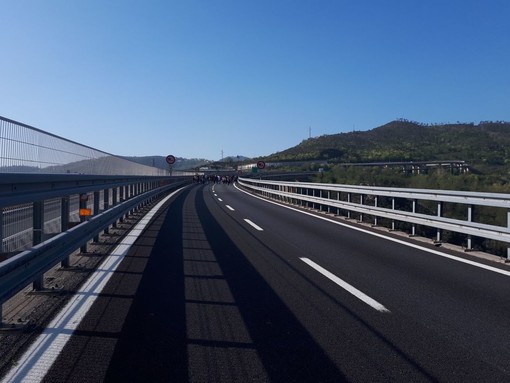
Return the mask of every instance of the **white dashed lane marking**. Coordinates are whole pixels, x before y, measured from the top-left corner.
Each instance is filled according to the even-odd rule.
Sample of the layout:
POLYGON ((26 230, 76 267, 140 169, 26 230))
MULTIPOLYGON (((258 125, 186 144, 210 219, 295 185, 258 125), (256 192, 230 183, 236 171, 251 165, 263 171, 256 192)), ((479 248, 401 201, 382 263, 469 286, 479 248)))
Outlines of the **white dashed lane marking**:
POLYGON ((317 271, 351 294, 378 311, 386 313, 390 312, 387 308, 375 300, 348 283, 344 281, 335 275, 314 262, 307 258, 299 258, 304 262, 317 271))
POLYGON ((263 231, 263 229, 248 219, 244 219, 245 223, 246 222, 254 228, 259 231, 263 231))

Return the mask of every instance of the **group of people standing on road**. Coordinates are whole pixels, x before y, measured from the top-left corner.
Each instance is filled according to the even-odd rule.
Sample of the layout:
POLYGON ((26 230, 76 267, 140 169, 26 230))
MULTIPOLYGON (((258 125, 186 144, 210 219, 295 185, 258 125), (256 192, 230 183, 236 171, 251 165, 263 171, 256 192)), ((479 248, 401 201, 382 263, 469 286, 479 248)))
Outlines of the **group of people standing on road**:
POLYGON ((236 182, 239 176, 235 175, 222 175, 224 176, 216 175, 194 175, 193 179, 193 183, 200 183, 204 184, 208 183, 221 184, 225 184, 229 185, 236 182))

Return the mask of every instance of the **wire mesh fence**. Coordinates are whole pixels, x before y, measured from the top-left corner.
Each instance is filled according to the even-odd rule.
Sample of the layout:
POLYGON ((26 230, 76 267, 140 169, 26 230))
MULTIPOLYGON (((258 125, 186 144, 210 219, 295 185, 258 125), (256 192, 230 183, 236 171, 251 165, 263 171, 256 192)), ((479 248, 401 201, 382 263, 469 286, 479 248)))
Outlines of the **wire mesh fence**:
MULTIPOLYGON (((60 174, 77 174, 111 176, 168 176, 168 170, 144 165, 66 139, 0 116, 0 186, 2 182, 2 175, 17 173, 60 174)), ((29 203, 21 205, 11 206, 0 208, 0 253, 10 253, 27 249, 33 245, 33 204, 29 203)), ((43 234, 52 236, 64 230, 61 220, 62 212, 61 199, 44 200, 44 221, 43 234)), ((79 201, 77 195, 69 196, 69 218, 71 223, 79 221, 79 201)), ((104 199, 102 191, 99 199, 100 209, 103 209, 104 199)), ((88 206, 92 203, 93 198, 89 198, 88 206)), ((113 203, 110 198, 109 204, 113 203)))
POLYGON ((163 176, 168 174, 168 170, 139 164, 94 148, 74 142, 38 129, 0 116, 0 173, 29 173, 62 174, 71 173, 101 175, 124 175, 163 176))

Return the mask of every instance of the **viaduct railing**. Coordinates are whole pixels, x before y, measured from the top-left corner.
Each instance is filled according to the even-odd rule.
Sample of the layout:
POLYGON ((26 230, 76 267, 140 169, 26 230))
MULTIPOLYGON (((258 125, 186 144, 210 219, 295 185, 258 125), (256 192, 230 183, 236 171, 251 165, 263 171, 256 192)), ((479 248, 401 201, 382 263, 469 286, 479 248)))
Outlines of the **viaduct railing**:
MULTIPOLYGON (((87 241, 97 241, 101 232, 107 233, 110 226, 115 226, 117 222, 146 204, 172 190, 192 182, 189 177, 93 176, 75 175, 37 175, 2 175, 4 181, 0 185, 0 211, 11 206, 21 206, 27 203, 31 206, 32 214, 30 225, 33 241, 29 249, 15 254, 8 254, 7 259, 0 263, 0 319, 2 312, 2 305, 32 282, 34 290, 44 290, 44 273, 61 263, 63 267, 69 267, 69 256, 78 249, 82 252, 86 252, 87 241), (59 212, 60 232, 54 233, 49 237, 45 229, 45 206, 49 201, 57 202, 59 212), (80 221, 71 224, 70 218, 73 213, 69 203, 74 197, 78 198, 80 221)), ((0 228, 4 226, 2 220, 5 214, 0 214, 0 228)))
POLYGON ((101 232, 108 232, 109 227, 159 196, 191 181, 189 177, 170 177, 168 170, 139 164, 125 159, 0 116, 0 325, 3 304, 15 294, 32 283, 35 290, 44 289, 44 274, 60 262, 65 267, 69 265, 69 256, 77 250, 86 251, 86 245, 91 240, 97 241, 101 232))
MULTIPOLYGON (((472 250, 472 238, 478 237, 510 244, 510 195, 506 194, 440 190, 410 189, 313 183, 285 182, 239 178, 240 185, 254 193, 284 202, 340 215, 366 222, 369 218, 372 225, 388 225, 390 230, 394 230, 398 221, 410 224, 410 235, 416 235, 417 226, 425 226, 436 230, 435 242, 441 243, 443 230, 466 235, 466 250, 472 250), (494 217, 493 222, 480 222, 477 217, 494 217), (503 222, 497 225, 495 217, 503 217, 503 222), (480 209, 485 209, 487 214, 480 214, 480 209)), ((510 250, 507 246, 507 259, 510 259, 510 250)))

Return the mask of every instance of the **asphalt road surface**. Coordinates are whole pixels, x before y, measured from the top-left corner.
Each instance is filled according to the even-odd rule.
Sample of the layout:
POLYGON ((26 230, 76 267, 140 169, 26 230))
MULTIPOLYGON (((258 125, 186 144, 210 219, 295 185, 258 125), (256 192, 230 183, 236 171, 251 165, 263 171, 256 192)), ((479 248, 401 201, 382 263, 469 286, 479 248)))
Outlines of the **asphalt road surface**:
MULTIPOLYGON (((4 380, 62 382, 429 382, 510 382, 510 269, 506 265, 481 261, 473 263, 468 256, 417 244, 409 239, 352 224, 341 218, 291 209, 250 196, 231 185, 192 185, 171 196, 154 214, 139 233, 129 235, 133 242, 129 249, 99 268, 110 277, 92 281, 89 286, 101 289, 80 293, 87 309, 67 327, 57 321, 46 330, 41 348, 28 353, 4 380)), ((81 310, 72 307, 67 310, 67 319, 81 310)))

